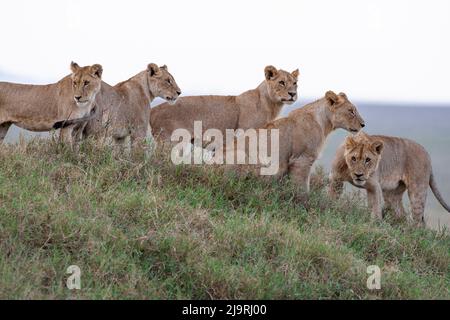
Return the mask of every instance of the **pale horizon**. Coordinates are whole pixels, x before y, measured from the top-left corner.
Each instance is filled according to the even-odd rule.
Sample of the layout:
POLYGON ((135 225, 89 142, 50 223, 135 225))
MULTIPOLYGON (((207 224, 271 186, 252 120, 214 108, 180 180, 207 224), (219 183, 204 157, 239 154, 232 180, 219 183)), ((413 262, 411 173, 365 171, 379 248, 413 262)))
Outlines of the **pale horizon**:
POLYGON ((91 1, 83 0, 43 1, 20 0, 16 1, 4 1, 1 14, 2 46, 0 53, 0 81, 18 81, 38 84, 55 82, 69 73, 69 64, 73 60, 82 65, 101 63, 104 68, 104 80, 111 84, 125 80, 142 70, 151 62, 168 65, 184 94, 237 94, 256 87, 264 78, 263 69, 268 64, 289 71, 300 68, 299 95, 308 100, 319 98, 328 90, 343 91, 353 100, 373 103, 382 102, 421 105, 450 105, 450 93, 447 76, 450 72, 450 2, 443 0, 427 1, 368 1, 346 0, 337 2, 329 0, 309 1, 241 1, 213 2, 205 0, 156 2, 131 0, 124 5, 119 1, 91 1))

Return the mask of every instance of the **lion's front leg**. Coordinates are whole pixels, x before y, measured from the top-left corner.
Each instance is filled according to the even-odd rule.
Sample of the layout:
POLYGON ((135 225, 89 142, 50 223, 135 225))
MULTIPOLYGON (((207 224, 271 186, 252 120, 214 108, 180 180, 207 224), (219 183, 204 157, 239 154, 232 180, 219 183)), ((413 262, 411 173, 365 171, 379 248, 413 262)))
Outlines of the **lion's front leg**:
POLYGON ((131 154, 131 156, 136 158, 140 158, 144 157, 147 151, 147 145, 146 141, 147 135, 147 126, 139 126, 133 130, 130 136, 131 154))
POLYGON ((73 135, 73 142, 77 145, 80 143, 83 138, 83 134, 87 123, 84 123, 74 128, 72 135, 73 135))
POLYGON ((73 146, 73 132, 74 128, 73 126, 69 126, 60 130, 60 140, 70 146, 73 146))
POLYGON ((382 219, 382 204, 383 200, 382 191, 380 184, 376 181, 367 181, 366 188, 367 193, 368 205, 371 210, 371 214, 372 218, 380 220, 382 219))
POLYGON ((74 129, 73 134, 73 140, 74 146, 73 144, 74 151, 78 152, 83 138, 84 138, 84 130, 86 126, 87 123, 82 123, 81 125, 77 126, 78 127, 74 129))
POLYGON ((328 188, 328 193, 329 197, 335 200, 339 199, 343 192, 344 184, 342 180, 336 175, 332 173, 330 175, 330 182, 328 188))
POLYGON ((289 162, 289 173, 296 184, 303 190, 309 193, 310 189, 310 177, 311 169, 315 161, 315 157, 311 156, 300 156, 299 158, 293 159, 289 162))

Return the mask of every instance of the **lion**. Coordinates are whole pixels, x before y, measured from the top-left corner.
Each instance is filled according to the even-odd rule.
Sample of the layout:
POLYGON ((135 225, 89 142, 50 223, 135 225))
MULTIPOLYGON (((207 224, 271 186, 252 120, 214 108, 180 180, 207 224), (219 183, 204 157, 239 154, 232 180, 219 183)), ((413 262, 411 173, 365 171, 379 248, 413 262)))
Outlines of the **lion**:
MULTIPOLYGON (((310 175, 311 169, 314 163, 319 156, 329 134, 335 130, 340 128, 356 134, 365 126, 365 122, 359 113, 355 105, 350 102, 347 96, 343 93, 337 94, 332 91, 328 91, 323 98, 293 111, 286 117, 278 119, 264 126, 262 129, 270 131, 277 129, 279 136, 277 148, 278 148, 278 169, 274 176, 280 178, 286 175, 291 176, 294 182, 299 188, 308 193, 310 188, 310 175)), ((227 166, 227 171, 240 171, 238 165, 227 166)), ((260 166, 243 166, 245 172, 249 170, 253 171, 260 166)), ((269 152, 275 150, 273 145, 269 148, 269 152)), ((230 152, 227 148, 226 152, 230 152)))
POLYGON ((419 225, 424 225, 424 211, 428 186, 429 186, 437 199, 446 211, 450 212, 450 207, 444 200, 438 189, 433 173, 430 156, 423 146, 409 139, 378 135, 371 135, 361 132, 353 137, 348 137, 345 142, 338 150, 332 166, 330 178, 329 194, 334 198, 339 197, 343 189, 343 182, 348 182, 355 186, 366 190, 369 207, 373 218, 382 219, 382 203, 383 197, 387 208, 393 210, 397 219, 406 216, 402 201, 403 194, 407 191, 410 200, 414 222, 419 225))
POLYGON ((293 104, 297 98, 297 84, 299 73, 298 69, 290 73, 282 70, 278 70, 272 66, 266 66, 265 71, 265 80, 255 89, 247 91, 237 96, 198 96, 182 97, 173 106, 165 103, 151 109, 150 124, 153 136, 157 141, 170 142, 173 131, 177 129, 187 129, 194 137, 194 121, 201 121, 203 131, 210 129, 218 129, 224 134, 227 129, 244 129, 261 127, 277 117, 285 104, 293 104))
POLYGON ((64 141, 71 145, 73 141, 72 137, 75 125, 62 125, 58 126, 57 123, 68 121, 72 124, 72 120, 89 116, 95 104, 95 99, 101 87, 101 80, 103 69, 101 65, 97 64, 90 66, 81 67, 76 63, 72 62, 70 66, 72 74, 65 77, 56 83, 47 85, 29 85, 0 82, 0 142, 2 142, 7 134, 8 130, 12 124, 27 130, 39 132, 48 131, 61 127, 61 136, 64 141))
POLYGON ((158 67, 155 63, 150 63, 145 70, 139 73, 128 80, 121 82, 112 87, 103 81, 100 91, 96 99, 96 108, 95 112, 96 116, 87 123, 84 129, 84 137, 93 136, 99 138, 112 137, 116 145, 123 145, 127 137, 130 137, 132 146, 141 145, 147 137, 151 102, 157 97, 163 98, 173 104, 182 93, 174 78, 169 72, 167 66, 158 67))

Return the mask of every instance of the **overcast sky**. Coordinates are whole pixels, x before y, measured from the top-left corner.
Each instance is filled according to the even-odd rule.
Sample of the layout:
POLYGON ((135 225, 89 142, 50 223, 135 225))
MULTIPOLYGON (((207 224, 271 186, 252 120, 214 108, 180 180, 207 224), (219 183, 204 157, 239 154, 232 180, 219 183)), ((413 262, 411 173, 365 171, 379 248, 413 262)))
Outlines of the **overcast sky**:
POLYGON ((255 87, 263 80, 263 68, 269 64, 291 71, 300 68, 300 96, 318 98, 328 89, 346 92, 350 98, 359 100, 450 103, 450 1, 446 0, 339 0, 292 1, 284 0, 221 0, 162 0, 158 1, 120 0, 2 0, 0 15, 0 71, 39 83, 57 80, 69 72, 69 64, 72 59, 82 65, 101 63, 104 68, 104 80, 112 84, 126 79, 145 68, 149 62, 168 65, 183 92, 199 94, 236 94, 255 87))

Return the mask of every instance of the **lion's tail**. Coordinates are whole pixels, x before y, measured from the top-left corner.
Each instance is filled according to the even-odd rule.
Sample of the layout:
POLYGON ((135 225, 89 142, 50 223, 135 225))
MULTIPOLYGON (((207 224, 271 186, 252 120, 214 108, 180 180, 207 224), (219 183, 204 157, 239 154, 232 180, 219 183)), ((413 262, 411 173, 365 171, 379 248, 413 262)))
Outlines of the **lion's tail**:
POLYGON ((53 129, 58 130, 56 129, 61 129, 77 124, 87 122, 97 117, 97 113, 93 112, 89 115, 81 118, 71 119, 69 121, 69 119, 57 122, 53 125, 53 129))
POLYGON ((432 191, 435 196, 441 205, 450 213, 450 206, 446 203, 441 194, 437 186, 433 173, 431 173, 430 178, 429 184, 432 191))

